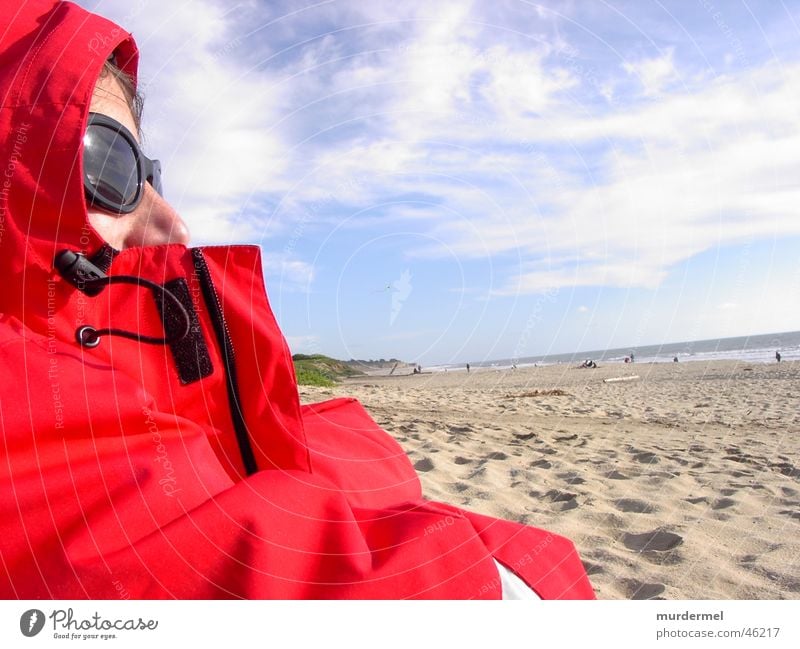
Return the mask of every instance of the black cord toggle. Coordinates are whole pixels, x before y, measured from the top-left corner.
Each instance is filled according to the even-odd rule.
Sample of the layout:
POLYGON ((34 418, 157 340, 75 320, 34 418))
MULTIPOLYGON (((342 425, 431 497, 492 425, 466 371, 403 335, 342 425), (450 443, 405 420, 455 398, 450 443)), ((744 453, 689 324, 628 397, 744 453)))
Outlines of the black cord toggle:
POLYGON ((91 326, 80 327, 76 332, 76 340, 82 347, 93 348, 97 346, 102 336, 113 335, 148 344, 169 345, 186 337, 190 331, 191 319, 186 309, 179 299, 169 290, 159 284, 143 278, 130 275, 122 275, 108 276, 83 255, 69 250, 63 250, 56 256, 55 267, 61 276, 88 296, 93 297, 99 295, 107 285, 124 283, 148 288, 161 297, 161 302, 171 301, 183 321, 179 331, 170 333, 162 338, 144 335, 134 332, 113 328, 104 328, 98 329, 91 326))

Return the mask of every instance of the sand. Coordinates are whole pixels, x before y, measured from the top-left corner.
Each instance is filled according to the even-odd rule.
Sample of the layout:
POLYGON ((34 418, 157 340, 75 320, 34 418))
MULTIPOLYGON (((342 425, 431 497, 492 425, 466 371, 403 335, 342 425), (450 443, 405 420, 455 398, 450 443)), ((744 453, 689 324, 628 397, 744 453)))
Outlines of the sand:
POLYGON ((376 420, 405 447, 420 476, 426 497, 551 530, 572 539, 581 554, 599 599, 800 599, 800 363, 752 364, 730 361, 655 364, 612 364, 590 369, 556 366, 510 370, 480 370, 400 376, 373 376, 349 380, 332 389, 301 387, 301 399, 307 403, 342 395, 359 398, 376 420), (603 379, 632 376, 639 379, 606 383, 603 379))

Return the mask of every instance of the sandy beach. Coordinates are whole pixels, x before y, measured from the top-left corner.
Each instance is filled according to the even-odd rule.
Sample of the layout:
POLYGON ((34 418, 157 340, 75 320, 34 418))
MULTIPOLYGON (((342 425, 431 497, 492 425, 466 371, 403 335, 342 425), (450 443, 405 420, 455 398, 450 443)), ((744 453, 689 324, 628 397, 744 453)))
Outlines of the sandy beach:
POLYGON ((579 369, 566 365, 508 370, 475 369, 471 371, 350 379, 331 389, 300 387, 305 404, 343 395, 359 398, 375 419, 405 447, 419 474, 427 497, 548 529, 571 538, 581 554, 599 599, 800 599, 800 362, 756 364, 728 361, 603 365, 595 369, 579 369), (637 379, 614 382, 604 380, 633 376, 637 379))

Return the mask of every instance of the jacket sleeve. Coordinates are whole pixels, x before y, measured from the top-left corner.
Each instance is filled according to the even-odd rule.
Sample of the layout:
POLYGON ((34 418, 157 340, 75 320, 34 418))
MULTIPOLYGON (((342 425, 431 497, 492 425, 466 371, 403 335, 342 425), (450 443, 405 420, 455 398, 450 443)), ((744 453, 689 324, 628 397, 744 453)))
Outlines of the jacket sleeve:
POLYGON ((354 507, 377 508, 421 500, 422 496, 420 483, 411 463, 401 446, 376 423, 357 400, 350 398, 340 398, 304 406, 301 410, 312 471, 336 485, 354 507))
POLYGON ((492 554, 529 582, 538 579, 537 592, 571 597, 578 592, 562 588, 581 565, 570 544, 556 543, 547 551, 548 569, 533 574, 520 553, 533 547, 545 532, 476 515, 418 498, 419 485, 407 460, 361 408, 348 401, 308 410, 318 471, 266 469, 236 483, 224 471, 208 440, 212 432, 172 413, 160 412, 140 384, 98 366, 86 373, 80 353, 50 355, 41 347, 17 341, 0 346, 0 371, 19 380, 4 382, 0 398, 0 431, 3 441, 0 465, 0 596, 7 598, 388 598, 499 598, 501 593, 492 554), (336 470, 336 463, 363 462, 370 468, 360 471, 336 470), (347 435, 354 435, 357 443, 347 459, 338 454, 351 446, 347 435))
POLYGON ((305 471, 267 470, 235 483, 225 474, 207 439, 208 431, 171 413, 159 412, 139 385, 118 374, 80 371, 84 363, 78 354, 57 356, 58 372, 50 372, 52 356, 35 346, 17 342, 0 347, 0 372, 25 367, 17 382, 5 382, 0 400, 0 425, 4 443, 0 474, 0 596, 20 598, 192 598, 451 597, 459 593, 475 593, 496 575, 491 559, 468 519, 422 501, 377 508, 355 507, 332 481, 305 471), (448 518, 448 533, 434 533, 448 518))

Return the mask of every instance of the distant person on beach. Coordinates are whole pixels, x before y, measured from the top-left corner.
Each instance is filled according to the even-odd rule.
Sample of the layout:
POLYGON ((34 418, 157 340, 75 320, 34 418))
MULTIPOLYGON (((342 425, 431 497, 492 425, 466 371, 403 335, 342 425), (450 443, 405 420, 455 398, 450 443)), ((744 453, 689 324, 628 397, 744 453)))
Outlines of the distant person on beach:
POLYGON ((776 361, 779 363, 781 362, 781 355, 779 351, 776 351, 775 354, 776 361))
MULTIPOLYGON (((337 398, 311 404, 301 404, 291 353, 265 295, 261 251, 256 245, 189 246, 189 230, 162 193, 161 164, 144 153, 140 131, 142 100, 136 92, 139 51, 127 30, 70 2, 55 0, 4 0, 0 14, 0 164, 4 170, 0 201, 0 419, 4 444, 0 445, 0 599, 14 599, 136 599, 590 599, 595 596, 576 549, 568 539, 542 529, 427 500, 409 456, 354 398, 337 398)), ((247 178, 247 146, 231 148, 225 159, 196 162, 205 168, 196 181, 201 198, 233 172, 247 178)), ((237 129, 210 132, 187 123, 185 136, 197 146, 220 137, 240 138, 237 129)), ((210 101, 207 109, 222 111, 246 100, 226 88, 210 88, 224 100, 222 109, 210 101)), ((212 190, 207 205, 216 228, 225 228, 224 213, 216 215, 212 190)), ((170 89, 180 103, 186 79, 179 76, 170 89)))
POLYGON ((635 357, 633 351, 630 355, 630 361, 632 364, 635 360, 635 357))
POLYGON ((677 356, 674 356, 673 358, 673 362, 676 363, 679 361, 679 360, 677 356))
POLYGON ((470 365, 468 362, 466 365, 466 370, 469 374, 470 370, 470 365))

